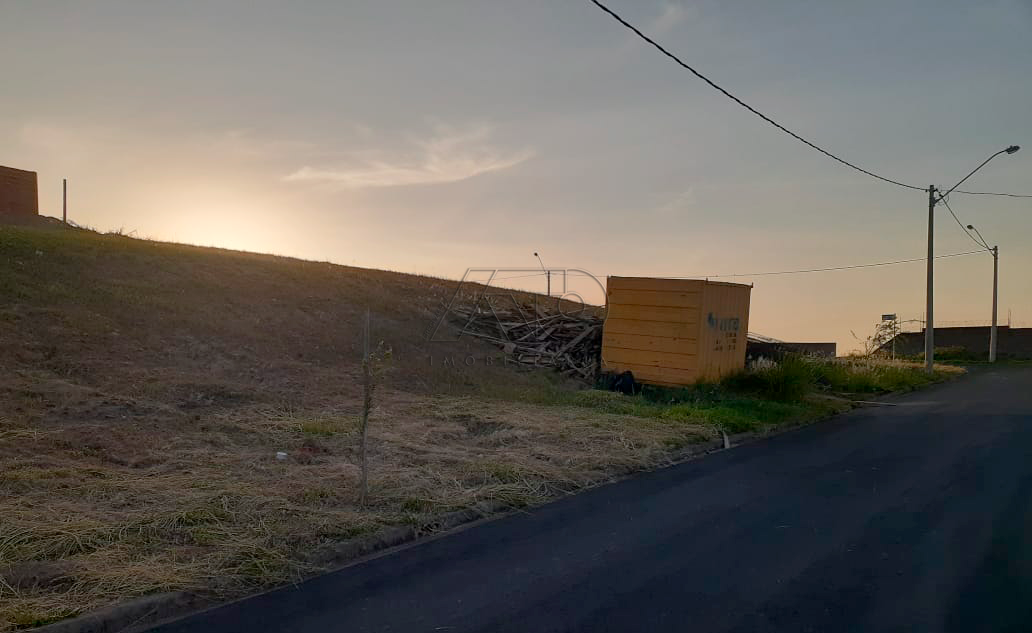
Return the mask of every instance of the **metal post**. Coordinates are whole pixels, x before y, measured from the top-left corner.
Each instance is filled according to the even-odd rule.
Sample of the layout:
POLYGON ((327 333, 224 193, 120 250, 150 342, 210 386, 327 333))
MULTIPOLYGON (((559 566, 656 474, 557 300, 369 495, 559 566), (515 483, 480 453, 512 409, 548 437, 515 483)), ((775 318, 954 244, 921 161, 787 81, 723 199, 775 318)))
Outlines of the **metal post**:
POLYGON ((936 202, 935 197, 935 185, 930 185, 928 189, 928 226, 927 249, 927 278, 926 301, 925 338, 925 368, 928 373, 933 373, 934 349, 933 289, 934 233, 934 210, 936 202))
POLYGON ((997 355, 997 343, 998 339, 997 332, 998 287, 998 246, 993 246, 994 267, 992 313, 992 323, 990 335, 989 362, 995 363, 997 355))
POLYGON ((67 225, 67 179, 63 179, 63 223, 67 225))
POLYGON ((550 270, 545 268, 538 252, 533 252, 534 256, 539 260, 539 264, 541 267, 542 271, 546 273, 547 283, 547 288, 546 292, 549 297, 551 296, 550 286, 550 282, 551 278, 550 270))

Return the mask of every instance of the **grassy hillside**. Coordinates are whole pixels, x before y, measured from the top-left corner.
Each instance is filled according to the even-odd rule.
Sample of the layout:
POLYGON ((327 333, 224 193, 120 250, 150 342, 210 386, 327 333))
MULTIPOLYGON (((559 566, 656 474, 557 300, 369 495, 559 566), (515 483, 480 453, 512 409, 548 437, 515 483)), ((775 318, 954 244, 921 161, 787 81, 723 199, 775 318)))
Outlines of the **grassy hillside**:
POLYGON ((518 371, 504 364, 443 366, 443 357, 497 356, 499 352, 467 338, 457 343, 427 343, 426 335, 457 286, 452 281, 254 254, 152 242, 59 227, 0 226, 0 630, 38 625, 145 593, 184 589, 225 598, 318 571, 318 552, 333 544, 395 524, 422 525, 441 513, 491 498, 518 505, 538 502, 630 469, 661 463, 671 448, 712 433, 696 424, 669 425, 571 407, 519 404, 519 394, 569 391, 552 373, 518 371), (360 406, 361 331, 368 308, 374 336, 393 348, 370 430, 370 502, 358 505, 357 422, 360 406))
MULTIPOLYGON (((225 590, 280 581, 307 570, 303 552, 326 541, 406 520, 403 496, 380 485, 387 473, 374 475, 379 507, 372 513, 355 509, 355 426, 360 406, 361 334, 367 308, 371 313, 372 335, 394 349, 377 413, 394 423, 373 430, 373 460, 379 466, 392 451, 427 452, 399 429, 432 424, 442 418, 429 395, 530 388, 543 377, 502 367, 442 368, 429 357, 498 354, 474 341, 427 344, 426 332, 454 292, 456 282, 270 256, 152 242, 59 227, 0 227, 0 515, 0 619, 0 623, 30 624, 147 591, 218 584, 225 590), (290 452, 293 469, 273 460, 279 450, 290 452), (399 444, 384 449, 379 434, 398 435, 399 444), (34 585, 33 577, 56 578, 34 585)), ((433 480, 411 471, 408 479, 423 486, 433 480)))
POLYGON ((627 397, 562 382, 549 372, 529 372, 481 360, 500 353, 467 338, 453 343, 427 343, 426 336, 457 284, 446 280, 222 250, 158 243, 59 227, 0 227, 0 630, 31 627, 147 593, 183 590, 223 599, 314 573, 326 565, 319 552, 392 525, 433 526, 442 513, 491 499, 516 506, 539 503, 631 471, 665 464, 698 442, 713 439, 722 431, 760 430, 821 415, 849 405, 839 398, 810 398, 813 389, 845 380, 798 365, 745 377, 736 394, 713 386, 627 397), (361 331, 369 309, 374 336, 394 349, 370 425, 370 501, 358 504, 358 416, 361 406, 361 331), (472 367, 440 361, 469 355, 480 360, 472 367))
MULTIPOLYGON (((111 390, 120 396, 183 405, 249 401, 290 402, 307 397, 313 404, 353 393, 361 358, 361 332, 366 309, 371 311, 373 338, 386 340, 394 348, 393 384, 400 389, 427 391, 429 356, 467 352, 481 355, 492 351, 468 341, 461 345, 427 344, 426 333, 455 289, 456 283, 439 279, 247 253, 152 242, 75 230, 14 228, 0 228, 0 360, 7 375, 18 370, 32 370, 31 383, 46 378, 111 390)), ((484 380, 500 376, 477 371, 474 375, 484 380)))

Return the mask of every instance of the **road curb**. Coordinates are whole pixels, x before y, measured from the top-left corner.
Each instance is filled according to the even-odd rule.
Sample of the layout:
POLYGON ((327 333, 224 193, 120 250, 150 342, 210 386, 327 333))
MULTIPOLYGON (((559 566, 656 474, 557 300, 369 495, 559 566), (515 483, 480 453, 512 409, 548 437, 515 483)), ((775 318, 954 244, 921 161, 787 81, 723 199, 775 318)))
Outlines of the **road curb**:
POLYGON ((482 501, 468 508, 447 513, 417 526, 402 526, 389 528, 364 538, 354 539, 323 548, 312 555, 309 560, 314 564, 326 566, 339 566, 351 563, 362 557, 452 529, 456 527, 511 510, 511 505, 495 501, 482 501))
POLYGON ((43 633, 119 633, 150 625, 159 621, 176 617, 211 606, 214 601, 195 594, 183 592, 174 592, 148 595, 87 614, 31 630, 43 633))
MULTIPOLYGON (((107 607, 94 612, 30 630, 36 633, 130 633, 146 630, 162 622, 174 619, 221 604, 219 600, 199 594, 183 592, 171 592, 150 595, 107 607)), ((489 517, 500 515, 513 509, 511 505, 496 501, 481 501, 468 508, 447 513, 416 526, 400 526, 387 528, 374 534, 341 542, 317 551, 310 556, 309 561, 315 564, 332 568, 323 573, 328 573, 374 554, 489 517)))

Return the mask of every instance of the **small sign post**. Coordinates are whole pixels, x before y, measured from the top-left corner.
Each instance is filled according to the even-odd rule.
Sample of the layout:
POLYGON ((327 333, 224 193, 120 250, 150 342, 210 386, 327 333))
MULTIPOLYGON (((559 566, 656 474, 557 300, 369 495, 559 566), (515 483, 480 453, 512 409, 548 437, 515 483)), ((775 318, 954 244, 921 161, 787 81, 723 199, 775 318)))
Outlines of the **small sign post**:
POLYGON ((882 314, 881 319, 884 322, 892 322, 892 359, 895 360, 896 352, 895 350, 896 346, 896 339, 898 335, 897 315, 894 313, 889 314, 882 314))

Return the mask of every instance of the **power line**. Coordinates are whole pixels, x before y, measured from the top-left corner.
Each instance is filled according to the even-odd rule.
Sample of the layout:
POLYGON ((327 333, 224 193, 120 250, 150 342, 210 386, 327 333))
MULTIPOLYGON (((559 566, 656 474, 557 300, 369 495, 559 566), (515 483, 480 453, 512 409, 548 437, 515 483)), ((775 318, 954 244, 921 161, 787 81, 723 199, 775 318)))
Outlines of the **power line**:
POLYGON ((639 37, 651 45, 685 69, 747 110, 783 132, 832 159, 855 170, 882 181, 906 188, 925 192, 926 188, 907 184, 882 176, 862 168, 837 156, 790 130, 746 103, 686 63, 603 4, 597 0, 590 1, 618 22, 635 33, 639 37))
MULTIPOLYGON (((686 277, 669 277, 675 279, 712 278, 747 277, 809 273, 855 269, 884 266, 926 261, 927 257, 855 265, 808 269, 752 273, 740 273, 717 275, 698 275, 686 277)), ((980 250, 940 255, 935 256, 935 259, 964 256, 984 252, 980 250)))
POLYGON ((1018 194, 994 192, 981 192, 961 190, 956 190, 952 193, 957 193, 971 195, 980 195, 997 196, 1019 198, 1032 198, 1032 194, 1018 194))
POLYGON ((530 274, 510 276, 500 277, 493 277, 492 281, 506 280, 511 279, 519 279, 533 277, 542 276, 546 276, 546 271, 541 271, 537 272, 531 273, 530 274))
MULTIPOLYGON (((916 190, 927 191, 925 187, 911 185, 882 176, 860 167, 835 155, 812 142, 793 132, 761 112, 752 107, 676 56, 598 0, 590 0, 593 4, 672 60, 747 110, 788 135, 834 160, 853 169, 882 181, 906 188, 916 190)), ((997 192, 984 192, 961 190, 957 190, 953 192, 969 195, 982 195, 1018 198, 1032 198, 1032 194, 1017 194, 997 192)))
MULTIPOLYGON (((748 273, 740 273, 713 275, 665 276, 659 277, 666 279, 701 279, 739 277, 750 277, 810 273, 856 269, 894 265, 917 262, 926 261, 926 256, 917 258, 853 265, 782 271, 771 271, 748 273)), ((936 255, 934 259, 950 258, 982 253, 982 250, 936 255)), ((544 275, 543 271, 534 274, 495 278, 494 281, 525 278, 544 275)), ((588 276, 591 274, 577 271, 565 271, 566 275, 588 276)))
POLYGON ((948 197, 940 200, 946 207, 951 215, 958 225, 967 236, 978 245, 988 250, 992 250, 988 246, 980 241, 972 235, 969 229, 961 222, 948 203, 948 197))

